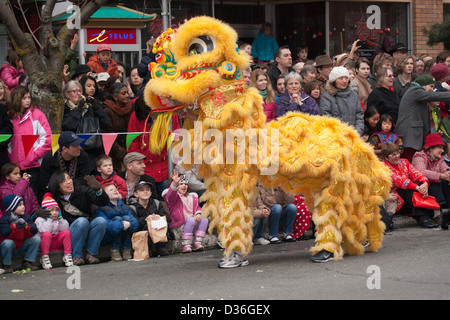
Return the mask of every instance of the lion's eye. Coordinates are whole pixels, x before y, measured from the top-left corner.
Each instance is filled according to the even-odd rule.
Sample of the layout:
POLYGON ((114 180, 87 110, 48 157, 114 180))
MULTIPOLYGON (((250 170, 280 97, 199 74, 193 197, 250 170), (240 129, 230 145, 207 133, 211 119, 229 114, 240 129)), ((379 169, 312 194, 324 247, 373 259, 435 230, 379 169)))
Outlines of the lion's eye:
POLYGON ((215 37, 206 35, 202 36, 200 36, 194 39, 190 44, 188 48, 188 53, 186 53, 190 56, 193 55, 200 54, 214 50, 216 46, 216 41, 215 37))

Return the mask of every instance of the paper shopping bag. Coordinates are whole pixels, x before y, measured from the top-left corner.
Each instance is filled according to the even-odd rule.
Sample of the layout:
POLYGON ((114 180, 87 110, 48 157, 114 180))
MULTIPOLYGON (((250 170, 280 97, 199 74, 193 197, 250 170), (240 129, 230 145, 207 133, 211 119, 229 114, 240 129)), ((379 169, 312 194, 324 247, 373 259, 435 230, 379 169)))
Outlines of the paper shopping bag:
POLYGON ((134 252, 133 259, 138 260, 149 259, 148 237, 148 232, 146 231, 139 231, 141 232, 137 232, 133 233, 132 238, 132 245, 134 252))
POLYGON ((167 232, 168 228, 167 221, 165 216, 162 217, 157 215, 152 215, 152 216, 148 216, 146 219, 148 227, 148 231, 153 243, 166 242, 168 241, 167 236, 167 232), (153 219, 156 217, 158 217, 158 219, 153 219))

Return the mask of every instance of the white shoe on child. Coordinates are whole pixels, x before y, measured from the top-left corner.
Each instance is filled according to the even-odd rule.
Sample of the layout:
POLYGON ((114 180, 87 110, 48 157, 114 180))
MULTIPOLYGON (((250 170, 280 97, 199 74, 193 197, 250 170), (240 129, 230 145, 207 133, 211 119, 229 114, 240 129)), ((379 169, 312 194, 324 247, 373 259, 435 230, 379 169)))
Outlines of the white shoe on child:
POLYGON ((73 263, 72 254, 70 253, 66 254, 65 254, 62 259, 65 264, 66 267, 73 266, 73 263))
POLYGON ((52 269, 52 266, 48 255, 42 255, 40 259, 41 264, 43 268, 43 269, 47 270, 52 269))

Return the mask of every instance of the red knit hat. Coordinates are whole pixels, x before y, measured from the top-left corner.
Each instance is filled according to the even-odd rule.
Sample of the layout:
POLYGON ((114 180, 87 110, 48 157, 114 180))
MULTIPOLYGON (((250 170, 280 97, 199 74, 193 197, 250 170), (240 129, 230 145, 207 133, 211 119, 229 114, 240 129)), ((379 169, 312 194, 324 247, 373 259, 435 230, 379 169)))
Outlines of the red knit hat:
POLYGON ((51 194, 50 193, 46 193, 42 202, 42 207, 48 209, 52 207, 59 207, 58 203, 53 199, 51 194))
POLYGON ((448 66, 443 63, 438 63, 433 66, 431 70, 431 74, 436 80, 440 80, 445 79, 447 78, 450 72, 448 66))
POLYGON ((445 146, 444 142, 442 140, 441 136, 437 133, 432 133, 428 135, 427 135, 425 139, 425 142, 424 147, 431 147, 439 145, 445 146))

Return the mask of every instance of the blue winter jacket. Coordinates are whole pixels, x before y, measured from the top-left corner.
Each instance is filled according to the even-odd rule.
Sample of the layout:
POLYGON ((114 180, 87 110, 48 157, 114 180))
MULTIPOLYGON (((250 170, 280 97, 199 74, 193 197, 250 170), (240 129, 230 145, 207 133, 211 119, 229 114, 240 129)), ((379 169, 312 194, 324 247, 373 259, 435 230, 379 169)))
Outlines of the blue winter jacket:
POLYGON ((254 58, 258 58, 258 60, 267 61, 274 60, 274 55, 277 49, 278 49, 278 45, 275 39, 271 36, 267 36, 260 30, 257 37, 254 40, 252 44, 252 55, 254 58))
POLYGON ((96 217, 103 217, 107 222, 107 228, 106 232, 112 234, 117 234, 123 231, 123 220, 114 220, 115 217, 129 216, 130 228, 127 230, 132 233, 136 232, 138 230, 139 224, 137 220, 131 212, 130 208, 122 201, 118 199, 118 204, 116 206, 110 202, 107 206, 98 207, 96 211, 96 217))

